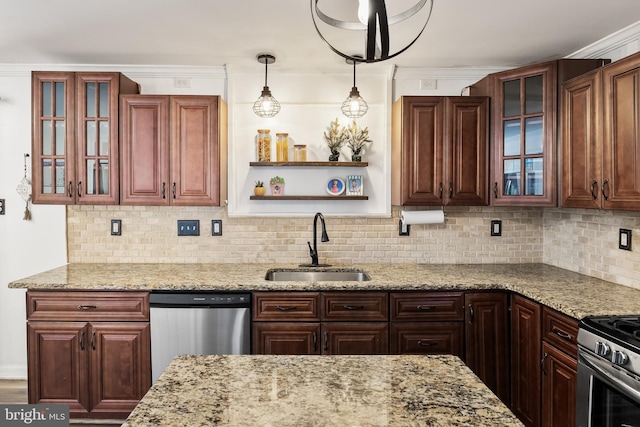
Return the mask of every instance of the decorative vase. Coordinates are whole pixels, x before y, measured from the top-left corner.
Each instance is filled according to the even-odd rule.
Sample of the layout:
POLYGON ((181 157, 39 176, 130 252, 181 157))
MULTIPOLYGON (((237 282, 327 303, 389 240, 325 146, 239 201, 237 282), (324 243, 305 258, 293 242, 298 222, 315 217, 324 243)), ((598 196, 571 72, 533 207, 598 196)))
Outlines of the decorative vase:
POLYGON ((274 196, 282 196, 284 192, 285 184, 281 183, 283 184, 270 184, 271 190, 271 195, 274 196))
POLYGON ((266 188, 264 187, 254 187, 254 195, 259 196, 264 196, 266 191, 266 188))
POLYGON ((337 162, 339 158, 340 152, 336 150, 332 150, 331 153, 331 155, 329 157, 329 161, 335 161, 337 162))
POLYGON ((361 162, 362 158, 361 154, 361 149, 358 149, 353 151, 351 158, 353 162, 361 162))

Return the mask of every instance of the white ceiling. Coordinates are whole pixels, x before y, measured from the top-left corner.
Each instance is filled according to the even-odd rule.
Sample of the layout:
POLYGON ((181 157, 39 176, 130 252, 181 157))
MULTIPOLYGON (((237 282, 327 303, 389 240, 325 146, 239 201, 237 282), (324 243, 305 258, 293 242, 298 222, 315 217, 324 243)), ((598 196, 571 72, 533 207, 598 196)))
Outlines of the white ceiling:
MULTIPOLYGON (((89 64, 218 66, 226 64, 239 68, 264 67, 254 59, 259 52, 274 53, 277 58, 276 66, 281 70, 308 70, 323 72, 348 66, 318 36, 312 23, 309 0, 0 0, 0 63, 35 64, 89 64)), ((640 3, 636 0, 434 0, 432 17, 424 33, 410 49, 390 61, 402 67, 514 67, 563 57, 640 20, 640 3)))

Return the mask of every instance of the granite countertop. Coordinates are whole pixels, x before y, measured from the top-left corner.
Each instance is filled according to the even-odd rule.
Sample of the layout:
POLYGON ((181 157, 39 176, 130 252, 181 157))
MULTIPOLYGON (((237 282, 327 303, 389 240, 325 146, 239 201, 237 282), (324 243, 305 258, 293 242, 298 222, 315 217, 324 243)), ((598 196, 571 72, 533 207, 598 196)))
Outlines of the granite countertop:
POLYGON ((640 290, 616 284, 544 264, 368 264, 330 267, 330 269, 355 269, 367 272, 372 280, 360 282, 301 282, 297 281, 277 282, 265 280, 265 274, 270 268, 287 269, 298 269, 297 265, 243 264, 71 264, 9 283, 9 288, 27 288, 33 290, 169 290, 178 291, 193 290, 216 291, 305 291, 350 290, 426 291, 433 290, 483 290, 492 289, 513 291, 578 319, 590 315, 640 314, 640 290))
POLYGON ((176 357, 126 420, 124 427, 157 426, 315 426, 522 426, 520 422, 502 402, 456 356, 247 356, 185 356, 176 357))

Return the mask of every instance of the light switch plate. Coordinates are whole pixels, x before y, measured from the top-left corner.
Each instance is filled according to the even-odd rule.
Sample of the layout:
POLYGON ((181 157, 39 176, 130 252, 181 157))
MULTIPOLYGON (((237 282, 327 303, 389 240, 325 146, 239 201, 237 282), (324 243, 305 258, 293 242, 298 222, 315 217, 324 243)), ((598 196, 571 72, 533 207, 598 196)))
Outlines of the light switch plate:
POLYGON ((199 236, 200 234, 199 220, 177 220, 177 226, 178 236, 199 236))
POLYGON ((121 234, 121 227, 122 227, 120 219, 112 219, 111 222, 111 236, 120 236, 121 234))
POLYGON ((619 249, 628 250, 626 251, 631 251, 632 235, 632 231, 629 229, 619 229, 619 249))
POLYGON ((502 221, 500 220, 492 220, 491 223, 491 236, 501 236, 502 232, 502 221))
POLYGON ((212 226, 211 224, 212 230, 212 236, 222 236, 222 220, 212 220, 212 226))

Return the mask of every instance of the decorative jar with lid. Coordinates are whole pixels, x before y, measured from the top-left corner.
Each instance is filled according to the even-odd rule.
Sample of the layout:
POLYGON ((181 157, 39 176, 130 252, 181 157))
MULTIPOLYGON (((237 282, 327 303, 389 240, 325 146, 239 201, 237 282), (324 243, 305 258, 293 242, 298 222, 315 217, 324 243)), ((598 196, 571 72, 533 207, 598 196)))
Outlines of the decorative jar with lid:
POLYGON ((257 161, 262 162, 271 162, 271 137, 269 129, 259 129, 256 138, 256 157, 257 161))

